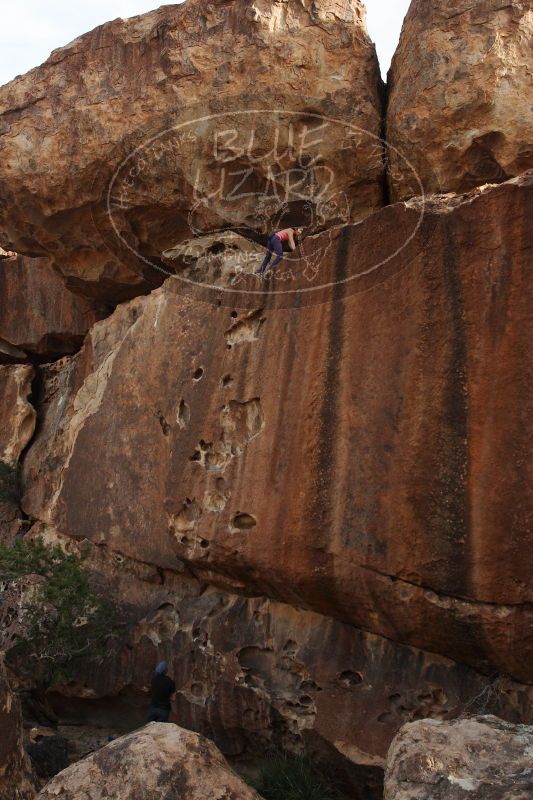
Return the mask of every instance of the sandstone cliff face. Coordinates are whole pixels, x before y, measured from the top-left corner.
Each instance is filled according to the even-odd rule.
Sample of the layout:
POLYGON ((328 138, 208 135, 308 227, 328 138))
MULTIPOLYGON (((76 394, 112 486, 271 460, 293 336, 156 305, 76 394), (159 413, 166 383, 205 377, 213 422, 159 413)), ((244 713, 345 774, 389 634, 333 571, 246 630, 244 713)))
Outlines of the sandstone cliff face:
POLYGON ((88 330, 104 313, 84 298, 74 295, 66 289, 63 282, 46 258, 29 258, 14 254, 10 257, 0 261, 0 339, 10 347, 20 351, 23 360, 24 354, 43 360, 78 351, 88 330))
POLYGON ((234 773, 212 743, 188 731, 161 723, 152 723, 144 728, 114 742, 56 776, 38 795, 39 800, 77 800, 82 797, 88 800, 103 800, 111 797, 115 800, 138 800, 145 797, 154 800, 204 800, 208 798, 239 800, 260 800, 259 796, 234 773))
POLYGON ((35 428, 36 414, 35 410, 28 400, 32 390, 33 367, 29 365, 0 366, 0 461, 12 465, 17 463, 22 452, 31 440, 35 428))
MULTIPOLYGON (((100 576, 113 603, 125 608, 133 625, 129 639, 96 671, 89 665, 67 686, 56 687, 52 700, 58 715, 68 723, 79 725, 88 722, 126 732, 143 724, 146 714, 152 665, 165 656, 178 686, 175 722, 210 737, 226 756, 237 759, 277 748, 301 752, 303 748, 335 765, 355 800, 382 800, 382 772, 389 744, 403 723, 426 717, 446 720, 466 708, 476 712, 485 708, 509 720, 531 720, 533 690, 502 676, 497 682, 463 665, 362 631, 325 616, 261 597, 248 598, 207 586, 193 577, 184 566, 180 572, 160 569, 121 555, 103 543, 90 548, 87 564, 100 576)), ((36 525, 31 533, 76 553, 77 543, 48 526, 36 525)))
MULTIPOLYGON (((173 278, 147 298, 136 299, 93 327, 79 356, 50 368, 42 398, 43 424, 25 462, 25 512, 74 537, 102 543, 127 556, 171 570, 185 562, 201 579, 247 594, 264 595, 312 609, 387 638, 448 656, 483 670, 497 670, 531 682, 530 634, 531 568, 526 540, 527 496, 523 471, 531 383, 525 360, 529 301, 524 281, 531 177, 469 196, 434 201, 408 249, 377 271, 363 277, 359 292, 350 295, 345 283, 336 283, 331 303, 297 309, 275 308, 274 284, 251 311, 204 305, 178 293, 179 282, 173 278)), ((366 239, 391 244, 417 210, 397 205, 338 235, 324 259, 322 272, 338 280, 355 268, 365 273, 366 239)))
POLYGON ((2 654, 0 654, 0 795, 3 800, 30 800, 35 796, 36 782, 33 776, 29 759, 24 750, 23 743, 22 720, 20 705, 16 696, 10 689, 8 682, 2 654))
POLYGON ((531 755, 533 747, 533 727, 507 724, 494 717, 483 716, 444 723, 433 720, 425 720, 405 726, 395 740, 388 755, 385 791, 385 800, 472 800, 526 800, 533 794, 533 769, 531 755))
MULTIPOLYGON (((489 710, 512 722, 532 722, 532 563, 527 538, 530 502, 525 479, 532 382, 526 356, 531 338, 527 255, 531 248, 532 174, 460 194, 419 197, 378 210, 384 201, 379 76, 359 1, 302 0, 190 2, 104 25, 51 55, 47 63, 0 90, 0 240, 30 256, 0 253, 0 359, 55 363, 0 367, 1 458, 12 464, 23 458, 25 520, 8 508, 7 538, 23 528, 72 552, 89 552, 88 564, 129 625, 123 644, 111 642, 103 669, 87 668, 51 696, 59 715, 130 729, 143 723, 153 664, 165 656, 178 685, 177 721, 211 738, 229 757, 261 752, 273 745, 326 757, 343 771, 356 800, 381 799, 381 771, 390 742, 403 724, 429 716, 444 722, 461 713, 489 710), (261 235, 275 223, 309 221, 301 258, 287 258, 269 282, 253 277, 262 257, 261 235), (126 301, 104 320, 93 300, 126 301)), ((529 162, 528 129, 512 96, 528 90, 523 44, 532 21, 523 3, 429 4, 414 0, 394 64, 388 123, 389 140, 413 162, 427 191, 461 191, 519 173, 529 162)), ((120 791, 111 767, 135 757, 143 732, 59 778, 43 797, 120 791)), ((390 181, 395 198, 420 194, 393 148, 390 181)), ((164 772, 176 753, 163 747, 170 760, 149 761, 164 772)))
MULTIPOLYGON (((414 166, 427 193, 467 191, 478 185, 503 181, 533 167, 533 123, 529 104, 532 83, 531 44, 533 33, 533 18, 530 2, 493 0, 472 3, 467 0, 413 0, 404 23, 400 44, 395 54, 389 76, 390 92, 387 115, 387 138, 414 166)), ((404 160, 391 150, 391 174, 389 178, 394 200, 420 194, 420 190, 404 160)))
POLYGON ((0 90, 0 232, 19 253, 52 256, 73 288, 92 295, 121 300, 147 290, 163 278, 137 256, 153 258, 192 233, 228 225, 248 226, 251 231, 265 231, 286 205, 309 203, 312 222, 318 205, 324 225, 324 202, 334 196, 342 198, 343 215, 356 220, 382 204, 383 163, 380 143, 381 111, 377 58, 364 26, 361 1, 303 0, 210 2, 192 0, 135 18, 108 23, 55 52, 44 65, 11 82, 0 90), (110 180, 125 158, 163 131, 168 131, 128 162, 110 190, 110 180), (321 114, 352 124, 352 129, 333 124, 322 128, 321 114), (271 190, 262 210, 258 208, 258 197, 269 185, 271 190), (111 191, 112 220, 107 213, 107 189, 111 191))

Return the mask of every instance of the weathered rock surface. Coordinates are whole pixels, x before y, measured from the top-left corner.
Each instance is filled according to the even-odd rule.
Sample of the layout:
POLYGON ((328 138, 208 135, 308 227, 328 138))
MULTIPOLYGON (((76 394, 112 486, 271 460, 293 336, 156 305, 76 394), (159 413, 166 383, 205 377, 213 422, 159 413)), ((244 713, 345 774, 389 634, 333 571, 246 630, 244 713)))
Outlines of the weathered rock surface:
POLYGON ((14 501, 0 502, 0 542, 3 546, 12 544, 16 537, 22 533, 26 532, 30 526, 23 517, 17 504, 14 501))
MULTIPOLYGON (((531 720, 533 690, 503 677, 496 682, 454 661, 389 641, 321 615, 262 598, 248 598, 206 587, 185 573, 158 578, 157 570, 110 552, 106 546, 94 546, 89 564, 104 579, 113 604, 136 603, 135 621, 129 642, 98 671, 88 668, 78 681, 57 689, 53 702, 59 716, 71 723, 96 724, 125 731, 143 724, 149 700, 149 684, 154 664, 163 656, 168 659, 177 686, 176 721, 213 739, 226 756, 236 758, 262 753, 274 747, 297 751, 329 748, 328 757, 334 754, 359 767, 351 790, 357 798, 375 798, 370 790, 379 789, 387 750, 398 729, 407 722, 429 716, 445 720, 467 709, 478 711, 484 707, 511 721, 531 720)), ((42 527, 38 532, 46 541, 66 543, 56 532, 42 527)))
POLYGON ((3 800, 30 800, 35 796, 36 786, 29 759, 24 750, 21 712, 18 700, 9 686, 3 661, 3 655, 0 655, 0 795, 3 800))
POLYGON ((527 800, 533 796, 533 726, 512 725, 492 716, 480 717, 443 722, 435 720, 424 720, 406 725, 397 736, 388 754, 385 788, 385 800, 527 800))
POLYGON ((248 226, 256 231, 265 229, 287 203, 299 208, 308 200, 322 220, 331 218, 330 197, 342 198, 349 217, 357 219, 382 205, 384 169, 379 137, 381 126, 380 78, 375 51, 365 29, 361 0, 307 0, 210 2, 190 0, 127 20, 115 19, 54 52, 46 63, 0 89, 0 235, 18 252, 34 256, 50 255, 73 287, 90 295, 119 300, 136 295, 161 282, 163 276, 136 256, 154 257, 198 230, 212 230, 224 225, 248 226), (163 131, 170 131, 134 157, 120 173, 111 190, 112 221, 107 213, 107 194, 111 179, 126 157, 163 131), (342 124, 322 127, 321 114, 350 123, 350 131, 342 124), (208 117, 198 126, 189 126, 197 117, 208 117))
POLYGON ((0 338, 0 364, 6 364, 21 363, 27 361, 27 356, 25 352, 19 349, 14 347, 0 338))
MULTIPOLYGON (((387 140, 413 164, 427 193, 467 191, 476 186, 504 181, 533 167, 533 119, 530 106, 532 81, 531 46, 533 31, 531 4, 528 0, 475 2, 468 0, 412 0, 389 75, 390 93, 387 117, 387 140)), ((390 182, 394 200, 420 195, 420 189, 404 159, 392 149, 390 182)))
POLYGON ((32 381, 34 374, 34 368, 30 365, 12 365, 8 366, 0 366, 0 461, 13 465, 17 462, 22 452, 29 442, 35 430, 36 414, 35 410, 28 399, 32 391, 32 381))
POLYGON ((103 800, 111 797, 115 800, 137 800, 144 797, 154 800, 222 800, 227 797, 236 800, 260 800, 258 795, 235 774, 215 746, 204 738, 171 724, 153 723, 117 740, 65 770, 50 781, 38 796, 39 800, 79 800, 82 796, 88 800, 103 800))
POLYGON ((335 279, 330 303, 300 308, 274 308, 276 282, 259 296, 254 310, 241 312, 180 297, 176 278, 149 296, 119 307, 113 316, 93 327, 80 354, 52 367, 42 390, 42 427, 25 461, 25 512, 74 537, 108 545, 109 549, 171 571, 184 563, 203 580, 244 594, 263 595, 313 610, 390 639, 449 657, 482 670, 503 672, 531 684, 531 551, 527 544, 528 495, 524 477, 531 383, 525 356, 530 342, 530 309, 525 270, 530 235, 531 176, 460 198, 434 200, 408 247, 377 270, 366 270, 377 249, 393 250, 399 233, 418 219, 419 203, 394 206, 334 236, 322 264, 322 280, 335 279), (358 269, 358 291, 340 279, 358 269))
POLYGON ((0 339, 10 346, 40 359, 53 358, 75 352, 80 346, 87 331, 96 321, 104 316, 104 310, 98 308, 87 299, 74 295, 66 289, 60 276, 52 267, 47 258, 30 258, 18 255, 0 260, 0 339))

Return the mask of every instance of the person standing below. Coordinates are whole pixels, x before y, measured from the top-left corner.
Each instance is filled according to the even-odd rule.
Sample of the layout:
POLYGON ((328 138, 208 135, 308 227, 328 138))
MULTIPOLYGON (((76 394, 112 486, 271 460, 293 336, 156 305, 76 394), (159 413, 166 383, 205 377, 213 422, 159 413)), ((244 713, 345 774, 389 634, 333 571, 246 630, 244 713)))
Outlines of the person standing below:
POLYGON ((176 686, 173 680, 167 675, 168 665, 166 661, 161 661, 155 669, 151 684, 152 695, 151 700, 151 704, 148 715, 147 722, 168 722, 171 710, 171 702, 174 698, 176 693, 176 686))
POLYGON ((261 267, 258 271, 258 275, 266 272, 273 254, 275 253, 276 257, 270 266, 271 270, 275 269, 281 261, 283 257, 283 243, 287 241, 292 252, 296 249, 295 235, 299 237, 303 232, 303 228, 286 228, 275 233, 269 236, 267 248, 267 253, 261 267))

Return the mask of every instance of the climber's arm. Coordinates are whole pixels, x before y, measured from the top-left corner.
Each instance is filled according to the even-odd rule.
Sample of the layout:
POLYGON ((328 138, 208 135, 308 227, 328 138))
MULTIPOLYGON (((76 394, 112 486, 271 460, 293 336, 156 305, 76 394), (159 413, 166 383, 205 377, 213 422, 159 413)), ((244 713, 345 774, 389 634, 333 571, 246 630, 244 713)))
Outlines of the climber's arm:
POLYGON ((291 228, 288 231, 288 239, 289 245, 292 251, 296 250, 296 245, 294 239, 294 233, 291 228))

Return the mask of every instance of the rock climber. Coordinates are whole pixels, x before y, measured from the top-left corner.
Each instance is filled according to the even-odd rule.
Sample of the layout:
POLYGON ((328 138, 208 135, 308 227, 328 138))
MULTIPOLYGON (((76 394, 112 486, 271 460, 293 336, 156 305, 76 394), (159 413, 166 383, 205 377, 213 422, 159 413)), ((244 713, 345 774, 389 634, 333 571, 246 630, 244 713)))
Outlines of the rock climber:
POLYGON ((171 702, 174 698, 176 693, 176 686, 173 680, 167 675, 168 665, 166 661, 161 661, 157 666, 152 677, 151 686, 152 691, 151 704, 146 722, 168 722, 171 709, 171 702))
POLYGON ((270 264, 271 271, 276 268, 283 258, 283 243, 287 241, 292 252, 296 249, 295 235, 299 239, 303 232, 303 228, 298 227, 296 228, 287 228, 279 231, 269 236, 267 247, 267 253, 263 262, 257 274, 264 274, 268 269, 270 264), (271 265, 270 260, 275 252, 276 256, 271 265))

